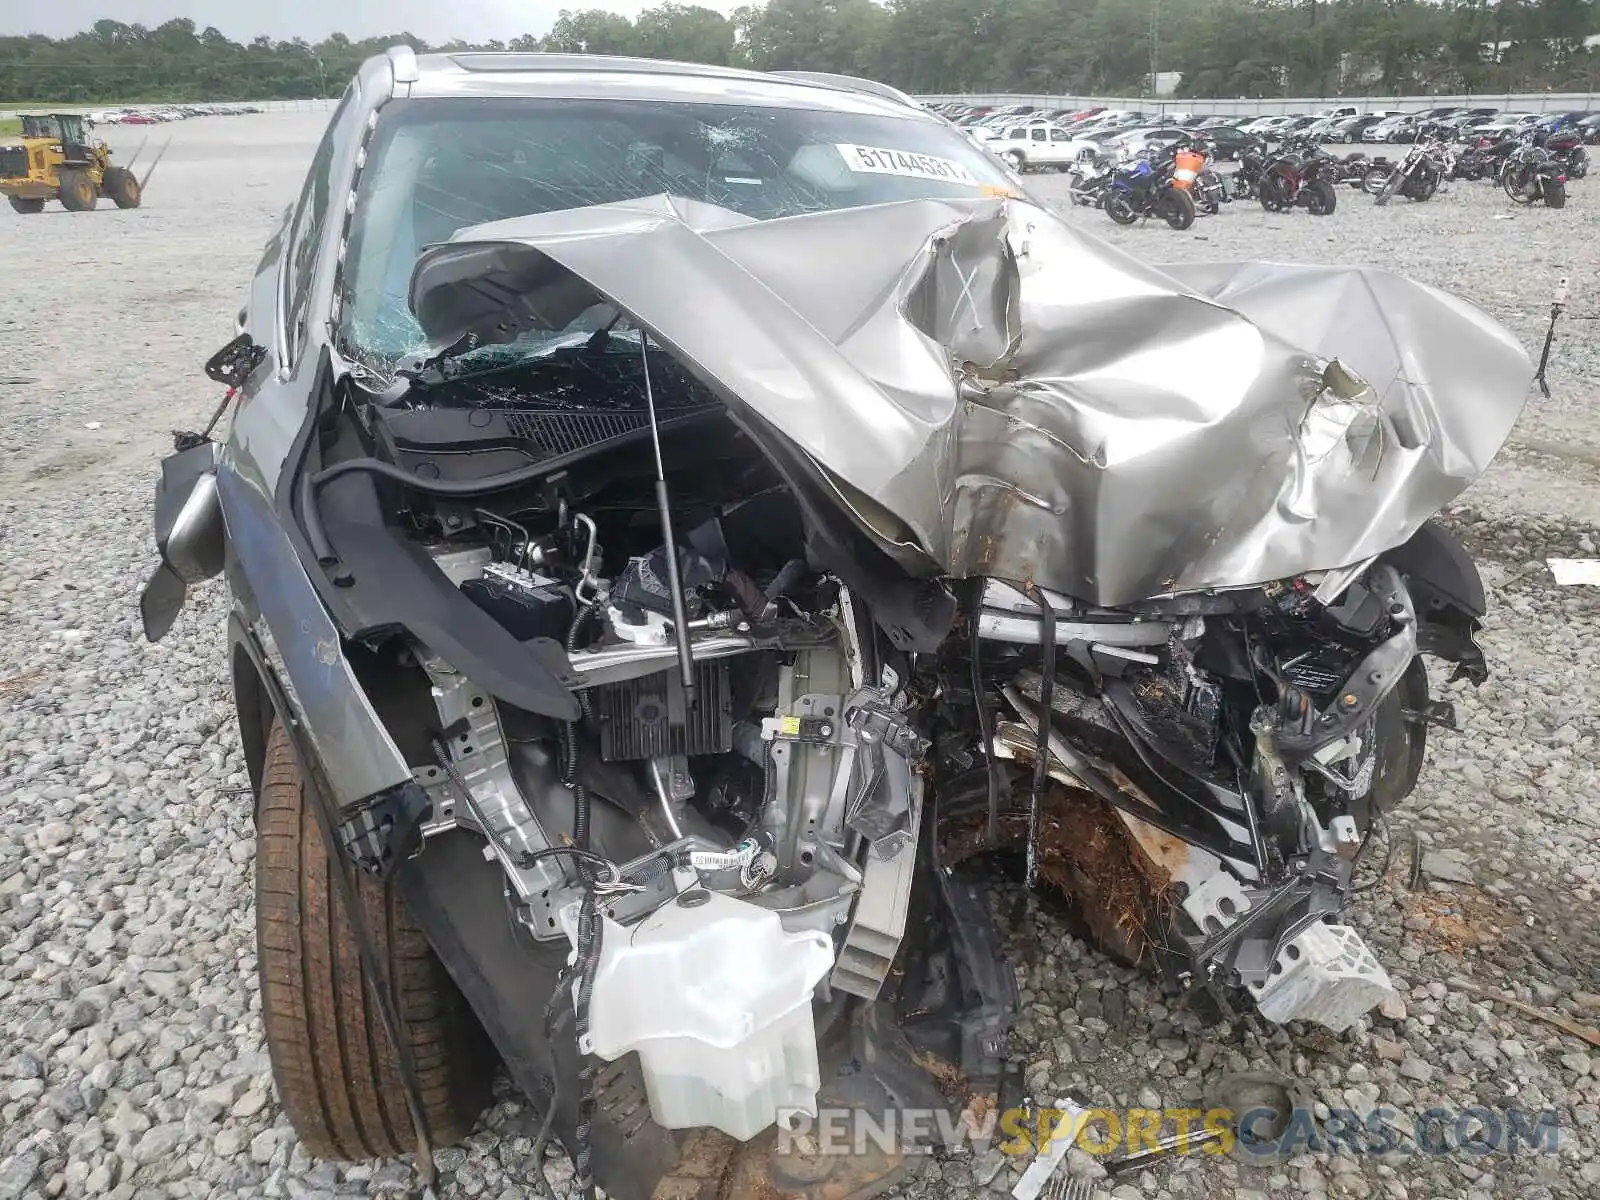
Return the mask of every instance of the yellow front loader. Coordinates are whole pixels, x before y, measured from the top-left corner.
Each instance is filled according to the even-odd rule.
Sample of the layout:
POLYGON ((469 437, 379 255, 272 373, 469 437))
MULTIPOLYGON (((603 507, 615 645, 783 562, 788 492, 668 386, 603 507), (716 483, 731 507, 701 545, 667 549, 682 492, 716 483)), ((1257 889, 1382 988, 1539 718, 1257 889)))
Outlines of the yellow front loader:
POLYGON ((18 213, 39 213, 51 199, 58 199, 69 212, 93 210, 101 196, 109 197, 120 209, 138 208, 144 184, 128 167, 112 166, 110 150, 103 141, 92 140, 83 116, 75 114, 23 115, 21 144, 0 145, 0 191, 18 213))

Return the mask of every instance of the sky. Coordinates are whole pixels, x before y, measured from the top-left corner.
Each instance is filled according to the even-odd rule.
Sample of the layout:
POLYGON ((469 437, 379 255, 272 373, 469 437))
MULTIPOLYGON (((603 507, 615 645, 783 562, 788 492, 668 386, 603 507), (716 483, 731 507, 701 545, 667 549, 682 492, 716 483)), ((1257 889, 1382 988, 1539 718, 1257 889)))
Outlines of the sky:
MULTIPOLYGON (((269 5, 240 4, 237 0, 0 0, 0 35, 42 33, 56 38, 85 30, 103 16, 128 24, 141 23, 152 28, 173 17, 190 17, 200 29, 212 24, 236 42, 264 34, 275 39, 302 37, 313 43, 336 31, 357 38, 407 31, 432 43, 458 38, 476 42, 547 32, 563 9, 599 8, 634 16, 656 0, 323 0, 279 0, 269 5)), ((727 14, 749 0, 694 0, 727 14)))

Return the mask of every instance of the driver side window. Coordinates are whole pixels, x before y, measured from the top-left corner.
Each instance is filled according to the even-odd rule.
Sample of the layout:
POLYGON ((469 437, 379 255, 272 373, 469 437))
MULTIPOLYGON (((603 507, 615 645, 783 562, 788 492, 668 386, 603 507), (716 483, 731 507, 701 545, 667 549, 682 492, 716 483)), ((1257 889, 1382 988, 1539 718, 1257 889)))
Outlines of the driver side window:
POLYGON ((285 249, 282 302, 284 309, 283 325, 287 340, 283 350, 284 364, 297 363, 304 343, 318 250, 330 211, 335 150, 344 133, 342 126, 353 105, 357 92, 353 82, 347 89, 332 117, 313 159, 301 197, 297 205, 285 249))

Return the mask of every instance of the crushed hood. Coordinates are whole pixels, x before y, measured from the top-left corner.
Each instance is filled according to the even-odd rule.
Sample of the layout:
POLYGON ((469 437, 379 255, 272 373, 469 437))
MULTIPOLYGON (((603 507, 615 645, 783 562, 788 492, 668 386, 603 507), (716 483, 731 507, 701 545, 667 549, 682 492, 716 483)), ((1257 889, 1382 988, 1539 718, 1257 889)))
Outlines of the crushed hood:
POLYGON ((1185 591, 1234 588, 1357 563, 1399 543, 1482 473, 1509 433, 1525 401, 1533 368, 1516 338, 1477 308, 1418 283, 1372 269, 1245 263, 1149 267, 1024 200, 917 201, 761 221, 701 203, 663 196, 481 224, 422 254, 412 278, 411 306, 435 350, 474 334, 481 342, 510 341, 527 329, 563 329, 598 297, 619 306, 707 383, 737 398, 815 459, 882 539, 918 550, 948 573, 1030 581, 1106 606, 1185 591))

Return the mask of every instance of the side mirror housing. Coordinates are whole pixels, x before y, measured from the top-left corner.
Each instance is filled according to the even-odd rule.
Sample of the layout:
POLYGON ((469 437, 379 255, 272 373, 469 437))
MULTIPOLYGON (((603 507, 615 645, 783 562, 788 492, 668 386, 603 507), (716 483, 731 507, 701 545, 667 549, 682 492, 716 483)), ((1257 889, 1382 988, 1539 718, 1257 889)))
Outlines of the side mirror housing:
POLYGON ((220 574, 224 565, 226 534, 217 488, 216 476, 218 445, 207 440, 162 459, 154 507, 155 539, 161 562, 141 593, 140 608, 146 639, 158 642, 170 629, 185 602, 188 586, 220 574))

